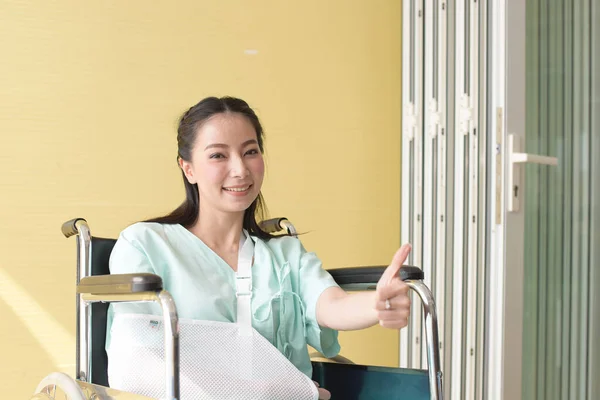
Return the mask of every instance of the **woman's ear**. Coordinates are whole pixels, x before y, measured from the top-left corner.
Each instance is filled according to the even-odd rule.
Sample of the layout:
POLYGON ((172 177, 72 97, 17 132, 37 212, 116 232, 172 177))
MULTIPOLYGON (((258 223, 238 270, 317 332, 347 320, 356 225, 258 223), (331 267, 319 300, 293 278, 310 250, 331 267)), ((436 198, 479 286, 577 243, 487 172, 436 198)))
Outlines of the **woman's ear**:
POLYGON ((192 163, 187 161, 186 161, 180 157, 178 160, 179 161, 179 165, 187 179, 190 184, 196 184, 197 182, 194 176, 193 171, 192 163))

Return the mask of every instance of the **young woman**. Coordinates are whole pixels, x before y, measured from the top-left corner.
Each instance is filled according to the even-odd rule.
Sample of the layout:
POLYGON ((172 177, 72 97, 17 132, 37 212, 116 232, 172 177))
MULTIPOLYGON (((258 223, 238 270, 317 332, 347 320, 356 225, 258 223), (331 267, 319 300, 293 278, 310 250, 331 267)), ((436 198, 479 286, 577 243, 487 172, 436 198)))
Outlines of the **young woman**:
MULTIPOLYGON (((402 246, 396 253, 374 292, 348 294, 335 283, 314 253, 306 252, 298 238, 273 236, 261 230, 258 223, 263 213, 261 190, 264 175, 263 146, 263 129, 255 113, 244 100, 228 97, 209 97, 190 108, 181 118, 178 129, 178 159, 186 190, 186 199, 182 205, 167 216, 132 225, 122 232, 112 253, 110 264, 111 273, 151 272, 162 277, 165 289, 174 297, 180 318, 228 322, 237 322, 239 314, 239 284, 236 275, 241 262, 247 262, 251 277, 251 304, 249 314, 252 327, 270 342, 301 371, 311 378, 312 368, 307 348, 308 343, 327 357, 335 356, 340 350, 336 331, 362 329, 378 323, 386 328, 399 329, 407 325, 410 307, 408 288, 396 275, 411 250, 409 245, 402 246), (242 249, 251 250, 244 260, 242 249)), ((110 321, 122 305, 114 305, 110 308, 107 350, 110 346, 110 321)), ((147 312, 146 306, 128 305, 127 312, 147 312)), ((320 398, 328 398, 328 393, 320 388, 320 398)))

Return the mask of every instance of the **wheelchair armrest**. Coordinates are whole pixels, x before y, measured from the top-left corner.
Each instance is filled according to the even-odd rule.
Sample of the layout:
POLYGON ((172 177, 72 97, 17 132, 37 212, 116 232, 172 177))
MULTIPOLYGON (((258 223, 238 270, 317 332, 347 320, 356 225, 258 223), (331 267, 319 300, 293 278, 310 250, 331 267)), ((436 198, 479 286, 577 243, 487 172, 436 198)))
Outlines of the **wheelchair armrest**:
MULTIPOLYGON (((352 291, 371 290, 375 290, 377 283, 387 266, 368 266, 366 267, 360 267, 333 269, 328 271, 334 279, 343 289, 352 291)), ((423 271, 416 267, 412 266, 401 266, 399 273, 400 279, 404 281, 409 280, 423 280, 423 271)))
POLYGON ((134 274, 116 274, 91 276, 82 278, 77 286, 77 293, 83 294, 100 295, 107 295, 130 294, 144 292, 157 292, 163 289, 162 279, 158 275, 147 273, 138 273, 134 274))

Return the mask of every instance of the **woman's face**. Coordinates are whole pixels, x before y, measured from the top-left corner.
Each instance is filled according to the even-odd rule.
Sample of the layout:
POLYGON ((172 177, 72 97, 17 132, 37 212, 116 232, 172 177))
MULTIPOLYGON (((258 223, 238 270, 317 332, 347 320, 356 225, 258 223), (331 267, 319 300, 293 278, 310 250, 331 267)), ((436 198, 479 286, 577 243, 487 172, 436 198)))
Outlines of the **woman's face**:
POLYGON ((180 160, 180 165, 190 183, 198 185, 201 210, 217 210, 223 212, 244 212, 257 197, 261 188, 264 175, 264 161, 258 145, 256 132, 250 121, 240 113, 221 113, 215 115, 203 123, 197 132, 191 162, 180 160))

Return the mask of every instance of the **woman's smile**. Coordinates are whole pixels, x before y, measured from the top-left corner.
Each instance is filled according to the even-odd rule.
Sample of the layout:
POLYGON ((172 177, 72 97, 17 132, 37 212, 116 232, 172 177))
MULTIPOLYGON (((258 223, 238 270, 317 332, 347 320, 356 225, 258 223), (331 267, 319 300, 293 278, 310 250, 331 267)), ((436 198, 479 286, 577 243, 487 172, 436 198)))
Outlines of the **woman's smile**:
POLYGON ((246 196, 249 192, 250 194, 250 188, 254 185, 250 184, 248 185, 224 187, 223 186, 223 190, 230 195, 235 196, 246 196))

